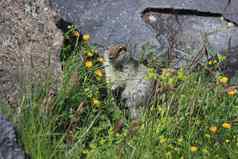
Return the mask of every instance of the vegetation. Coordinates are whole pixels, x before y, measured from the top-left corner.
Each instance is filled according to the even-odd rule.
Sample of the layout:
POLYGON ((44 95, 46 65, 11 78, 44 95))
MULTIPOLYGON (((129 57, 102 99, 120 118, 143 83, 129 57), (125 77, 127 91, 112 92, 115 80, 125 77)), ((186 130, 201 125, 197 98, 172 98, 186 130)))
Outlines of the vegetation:
POLYGON ((106 89, 106 84, 102 64, 104 62, 102 57, 96 52, 94 48, 88 45, 89 35, 83 35, 78 32, 71 26, 65 36, 65 45, 62 51, 61 58, 63 65, 63 74, 62 85, 57 94, 54 94, 49 83, 23 96, 17 115, 9 111, 3 110, 16 125, 21 140, 25 150, 33 159, 81 159, 85 158, 94 159, 113 159, 140 159, 179 158, 183 159, 192 158, 237 158, 238 154, 238 129, 237 125, 238 119, 238 100, 235 86, 229 86, 229 78, 219 73, 218 65, 219 61, 213 62, 209 61, 208 64, 197 71, 188 75, 181 69, 175 73, 169 69, 164 69, 160 75, 157 74, 154 68, 150 68, 147 79, 155 79, 161 81, 159 93, 154 99, 150 106, 146 106, 144 112, 141 116, 140 121, 132 121, 126 118, 124 111, 118 107, 116 101, 112 97, 112 93, 106 89))

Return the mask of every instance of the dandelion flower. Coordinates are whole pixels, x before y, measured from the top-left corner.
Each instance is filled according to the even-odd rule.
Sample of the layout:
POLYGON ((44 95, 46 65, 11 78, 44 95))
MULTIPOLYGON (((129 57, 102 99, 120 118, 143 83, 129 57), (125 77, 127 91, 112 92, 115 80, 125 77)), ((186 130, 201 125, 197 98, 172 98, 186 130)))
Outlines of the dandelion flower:
POLYGON ((229 79, 227 78, 229 77, 224 76, 220 76, 219 75, 218 80, 219 83, 224 85, 227 84, 229 79))
POLYGON ((88 42, 90 39, 90 35, 88 34, 84 34, 82 38, 84 40, 82 41, 88 42))
POLYGON ((212 65, 213 63, 212 59, 211 61, 210 59, 208 62, 209 65, 212 65))
POLYGON ((218 61, 217 60, 213 60, 213 63, 214 65, 218 63, 218 61))
POLYGON ((98 77, 102 77, 103 75, 103 71, 101 69, 97 69, 95 72, 96 76, 98 77))
POLYGON ((77 31, 75 31, 74 33, 73 31, 73 35, 78 38, 79 36, 80 38, 80 33, 77 31))
POLYGON ((222 126, 224 127, 222 128, 229 129, 232 127, 231 124, 230 124, 226 122, 224 122, 222 126))
POLYGON ((87 60, 85 63, 85 67, 87 68, 91 68, 93 66, 93 62, 91 60, 87 60))
POLYGON ((231 88, 227 90, 227 94, 230 96, 235 96, 237 93, 237 89, 233 88, 231 88))
POLYGON ((191 151, 192 152, 197 152, 198 151, 198 147, 194 145, 193 146, 192 145, 190 149, 191 151))
POLYGON ((93 57, 93 52, 90 51, 86 53, 86 56, 91 57, 93 57))
POLYGON ((100 57, 96 59, 98 60, 98 61, 103 64, 105 62, 104 58, 100 57))
POLYGON ((218 132, 218 128, 215 126, 211 126, 209 129, 210 132, 214 134, 216 134, 218 132))
POLYGON ((215 65, 219 62, 216 60, 212 59, 208 61, 208 65, 215 65))
POLYGON ((93 98, 92 103, 93 106, 97 108, 99 108, 101 104, 101 103, 97 98, 93 98))

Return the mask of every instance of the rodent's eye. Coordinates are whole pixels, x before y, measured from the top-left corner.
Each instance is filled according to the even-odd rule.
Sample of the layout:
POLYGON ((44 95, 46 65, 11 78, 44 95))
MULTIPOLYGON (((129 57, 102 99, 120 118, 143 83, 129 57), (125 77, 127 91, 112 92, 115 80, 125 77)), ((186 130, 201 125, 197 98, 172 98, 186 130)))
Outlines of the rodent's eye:
POLYGON ((120 46, 117 52, 119 53, 117 54, 123 53, 121 52, 126 52, 127 51, 127 47, 125 46, 120 46))

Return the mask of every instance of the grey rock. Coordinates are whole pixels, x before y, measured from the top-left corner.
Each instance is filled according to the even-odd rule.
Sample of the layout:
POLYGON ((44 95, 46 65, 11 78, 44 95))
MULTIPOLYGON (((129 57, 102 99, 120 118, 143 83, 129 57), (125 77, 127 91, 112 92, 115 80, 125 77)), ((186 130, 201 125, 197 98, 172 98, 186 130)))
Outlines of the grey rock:
MULTIPOLYGON (((167 54, 174 54, 175 60, 171 63, 179 66, 185 64, 188 57, 191 62, 191 56, 195 56, 201 49, 205 45, 208 49, 218 53, 231 52, 233 55, 227 59, 237 58, 237 55, 232 53, 237 52, 238 42, 238 31, 237 27, 238 19, 238 1, 236 0, 177 0, 130 0, 126 1, 108 0, 73 0, 69 1, 59 0, 51 0, 52 7, 58 11, 64 20, 74 23, 80 31, 90 33, 92 36, 91 44, 96 45, 102 52, 106 49, 116 44, 129 44, 129 50, 137 59, 141 57, 142 49, 148 42, 159 56, 167 56, 167 54), (150 23, 142 17, 149 14, 156 14, 156 20, 150 23), (190 55, 181 61, 181 52, 190 55), (220 19, 224 16, 224 20, 220 19), (234 26, 229 25, 234 23, 234 26), (204 40, 207 40, 206 45, 204 40)), ((230 68, 236 66, 237 60, 230 62, 230 68)))
POLYGON ((133 44, 132 48, 133 47, 147 41, 153 41, 157 44, 155 37, 155 33, 151 31, 151 29, 147 27, 141 17, 141 10, 137 8, 141 7, 139 2, 134 0, 127 1, 105 0, 90 0, 86 1, 82 0, 77 1, 77 0, 68 1, 58 0, 51 0, 53 8, 57 9, 65 20, 72 22, 78 27, 80 31, 90 33, 92 37, 91 43, 96 45, 103 50, 115 44, 124 43, 133 44))
POLYGON ((16 134, 15 130, 12 124, 9 122, 0 114, 0 150, 0 159, 25 159, 25 157, 24 153, 19 145, 18 145, 17 141, 16 134))
POLYGON ((55 26, 55 18, 56 14, 50 9, 47 1, 43 0, 1 0, 0 3, 0 76, 0 100, 9 103, 14 106, 17 105, 19 97, 24 93, 27 88, 32 88, 41 82, 49 79, 50 74, 52 79, 56 84, 59 79, 61 71, 61 66, 59 58, 59 54, 63 41, 63 36, 60 30, 55 26))
MULTIPOLYGON (((140 48, 143 43, 150 42, 155 45, 159 53, 163 47, 165 47, 163 43, 159 42, 155 37, 158 33, 148 27, 145 23, 142 15, 151 11, 159 13, 166 11, 171 15, 181 14, 194 15, 197 24, 201 25, 205 22, 199 18, 202 17, 210 17, 206 22, 210 27, 214 25, 214 19, 223 16, 228 20, 237 23, 238 21, 238 15, 236 12, 238 9, 238 2, 234 0, 230 2, 226 0, 203 0, 199 1, 195 0, 140 0, 120 1, 114 0, 73 0, 69 1, 59 0, 51 0, 52 6, 59 11, 62 17, 67 21, 73 22, 81 31, 90 33, 93 37, 91 43, 105 48, 109 47, 116 43, 129 43, 140 48)), ((206 32, 208 28, 204 28, 204 32, 206 32)), ((215 26, 219 23, 215 21, 215 26)))
MULTIPOLYGON (((200 56, 200 62, 207 60, 205 49, 210 53, 207 53, 211 55, 218 54, 225 54, 228 58, 228 63, 234 63, 230 59, 238 59, 238 53, 237 55, 238 45, 238 28, 232 23, 228 22, 221 17, 214 17, 194 16, 183 14, 177 16, 165 13, 161 13, 150 11, 143 17, 146 19, 153 18, 154 22, 147 20, 147 22, 158 34, 158 40, 160 41, 164 40, 166 46, 164 55, 170 54, 170 58, 166 60, 169 60, 176 67, 181 67, 181 65, 185 65, 192 64, 193 60, 196 56, 200 56)), ((237 61, 235 63, 238 64, 237 61)), ((229 66, 227 63, 227 67, 229 66)))

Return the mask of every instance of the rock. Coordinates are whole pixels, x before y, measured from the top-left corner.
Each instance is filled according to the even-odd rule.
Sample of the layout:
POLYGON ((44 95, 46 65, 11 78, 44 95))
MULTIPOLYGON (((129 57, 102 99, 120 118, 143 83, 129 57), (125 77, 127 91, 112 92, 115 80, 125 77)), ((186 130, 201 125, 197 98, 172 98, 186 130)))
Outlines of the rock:
POLYGON ((148 43, 160 57, 168 57, 167 54, 172 54, 176 59, 171 63, 177 67, 187 62, 186 60, 181 60, 181 53, 189 55, 185 59, 193 57, 197 55, 202 47, 209 47, 206 49, 219 53, 229 52, 233 54, 230 58, 230 67, 226 70, 234 75, 234 70, 229 69, 238 63, 236 54, 238 45, 238 30, 237 26, 238 22, 238 1, 218 0, 183 0, 182 2, 179 0, 132 0, 128 1, 106 0, 73 0, 69 1, 59 0, 51 0, 52 7, 58 11, 64 20, 75 24, 81 32, 89 32, 92 36, 91 44, 96 45, 103 52, 108 48, 117 44, 128 44, 130 52, 138 59, 141 55, 143 51, 143 47, 148 43), (149 14, 155 16, 148 16, 153 19, 145 19, 149 14))
MULTIPOLYGON (((168 14, 167 11, 159 11, 159 12, 151 10, 144 15, 144 18, 147 24, 148 24, 158 33, 157 37, 159 41, 163 41, 167 49, 165 51, 164 56, 168 57, 167 59, 173 67, 189 66, 195 65, 196 62, 194 61, 195 57, 198 57, 197 61, 202 62, 206 62, 209 55, 222 54, 228 56, 228 64, 238 64, 238 35, 238 27, 227 21, 223 18, 215 14, 209 17, 200 15, 199 14, 195 15, 188 14, 184 11, 178 10, 176 15, 174 14, 168 14), (206 56, 206 51, 209 53, 206 56), (229 60, 232 58, 234 60, 229 60)), ((237 70, 227 64, 226 72, 229 68, 233 68, 234 71, 237 70)), ((234 75, 235 72, 230 72, 228 73, 234 75)))
POLYGON ((51 0, 53 8, 57 10, 65 21, 71 22, 77 26, 79 30, 85 33, 88 32, 91 36, 91 44, 97 46, 97 48, 103 51, 109 47, 115 44, 130 44, 132 45, 130 49, 132 50, 136 49, 135 46, 148 41, 154 42, 155 44, 159 45, 155 37, 156 34, 146 25, 141 17, 140 10, 137 8, 141 7, 138 1, 132 0, 128 1, 106 0, 86 0, 74 0, 70 1, 58 0, 51 0))
POLYGON ((43 0, 7 0, 0 2, 0 78, 0 99, 13 105, 17 105, 18 97, 23 94, 26 86, 35 85, 39 82, 41 82, 51 78, 56 81, 58 81, 61 73, 61 67, 59 57, 60 50, 63 42, 63 36, 60 30, 56 27, 55 22, 56 14, 50 9, 47 1, 43 0))
POLYGON ((0 150, 0 159, 25 159, 25 157, 24 153, 20 147, 17 142, 16 133, 14 128, 12 124, 9 122, 0 114, 0 150))

